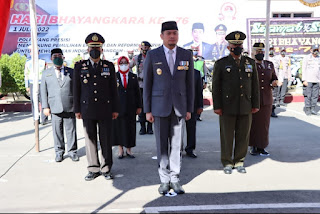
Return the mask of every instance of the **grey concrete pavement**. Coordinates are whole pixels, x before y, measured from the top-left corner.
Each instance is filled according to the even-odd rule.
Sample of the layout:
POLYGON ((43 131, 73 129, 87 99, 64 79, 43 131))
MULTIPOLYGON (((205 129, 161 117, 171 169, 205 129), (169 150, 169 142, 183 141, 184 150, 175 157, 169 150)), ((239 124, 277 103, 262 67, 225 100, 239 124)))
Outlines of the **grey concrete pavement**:
MULTIPOLYGON (((81 120, 77 120, 78 142, 80 162, 73 162, 66 154, 64 162, 59 163, 55 162, 51 125, 40 126, 40 153, 35 152, 33 124, 31 113, 1 113, 0 118, 0 212, 100 212, 105 213, 170 212, 174 213, 187 212, 285 212, 320 212, 320 185, 319 181, 320 151, 319 141, 320 125, 320 116, 305 116, 303 112, 303 103, 291 103, 285 108, 280 108, 276 110, 280 118, 271 118, 269 157, 255 157, 248 154, 245 164, 247 168, 247 174, 240 174, 235 171, 230 175, 224 175, 220 161, 220 146, 218 117, 213 114, 212 107, 207 106, 202 116, 203 121, 197 123, 197 129, 198 139, 196 151, 198 158, 192 159, 183 155, 181 178, 186 194, 173 197, 160 196, 157 191, 160 182, 157 171, 157 161, 153 158, 156 154, 155 140, 153 135, 137 136, 137 146, 133 149, 136 159, 125 158, 121 160, 117 159, 117 148, 114 146, 114 163, 112 171, 115 176, 114 181, 107 181, 101 176, 90 182, 85 181, 87 161, 85 154, 83 133, 81 120)), ((139 131, 139 123, 136 130, 139 131)))

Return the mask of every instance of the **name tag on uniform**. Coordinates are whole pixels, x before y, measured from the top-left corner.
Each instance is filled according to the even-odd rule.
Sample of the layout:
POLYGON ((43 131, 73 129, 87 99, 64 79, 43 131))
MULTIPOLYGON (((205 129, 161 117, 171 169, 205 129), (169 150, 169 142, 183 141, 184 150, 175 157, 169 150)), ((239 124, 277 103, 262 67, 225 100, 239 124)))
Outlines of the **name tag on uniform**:
POLYGON ((245 72, 250 73, 254 72, 253 71, 253 68, 251 64, 247 64, 246 66, 245 64, 245 72))
POLYGON ((87 69, 81 69, 81 73, 84 74, 90 73, 89 72, 89 70, 87 69))
POLYGON ((102 73, 101 71, 101 76, 110 76, 110 69, 108 67, 104 67, 102 73))

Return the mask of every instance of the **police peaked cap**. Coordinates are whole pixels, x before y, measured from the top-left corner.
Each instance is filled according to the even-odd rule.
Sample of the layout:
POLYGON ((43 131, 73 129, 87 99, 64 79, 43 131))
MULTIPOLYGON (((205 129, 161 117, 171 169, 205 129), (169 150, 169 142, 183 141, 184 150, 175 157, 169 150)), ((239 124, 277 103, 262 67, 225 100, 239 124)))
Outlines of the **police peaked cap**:
POLYGON ((59 48, 54 48, 56 49, 52 49, 51 52, 51 56, 56 53, 61 53, 63 56, 63 53, 61 49, 59 48))
POLYGON ((177 23, 174 21, 166 21, 168 22, 163 22, 162 24, 161 33, 167 30, 178 30, 177 23))
POLYGON ((319 45, 313 45, 312 48, 312 50, 319 50, 319 45))
POLYGON ((141 44, 141 46, 146 46, 151 47, 151 44, 147 41, 142 41, 141 44))
POLYGON ((239 31, 234 31, 230 33, 225 37, 225 40, 229 42, 231 44, 243 44, 243 42, 246 38, 246 36, 243 32, 239 31))
POLYGON ((90 34, 86 37, 85 42, 88 46, 89 47, 101 47, 105 41, 103 37, 100 34, 96 33, 92 33, 90 34))
POLYGON ((256 50, 264 50, 265 46, 264 43, 254 43, 253 48, 256 50))
POLYGON ((197 29, 202 29, 204 32, 204 27, 203 23, 194 23, 192 26, 192 30, 197 29))
POLYGON ((225 25, 221 24, 220 24, 216 26, 215 29, 216 33, 218 31, 222 31, 226 32, 227 31, 227 27, 225 25))

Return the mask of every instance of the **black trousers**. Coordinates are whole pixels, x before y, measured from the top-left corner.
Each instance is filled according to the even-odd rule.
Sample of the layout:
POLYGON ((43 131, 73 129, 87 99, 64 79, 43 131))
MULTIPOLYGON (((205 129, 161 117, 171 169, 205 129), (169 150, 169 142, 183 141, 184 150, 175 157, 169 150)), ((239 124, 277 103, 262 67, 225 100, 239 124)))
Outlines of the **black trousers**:
POLYGON ((192 152, 196 147, 196 126, 198 114, 195 112, 194 111, 191 115, 191 119, 187 121, 186 122, 187 141, 187 144, 185 148, 185 151, 188 153, 192 152))
POLYGON ((111 133, 112 129, 112 119, 99 120, 87 119, 83 119, 84 135, 85 137, 86 153, 88 164, 88 171, 95 172, 108 172, 111 170, 113 162, 112 155, 111 133), (99 161, 98 148, 97 139, 97 135, 99 135, 99 139, 101 151, 101 161, 99 161))

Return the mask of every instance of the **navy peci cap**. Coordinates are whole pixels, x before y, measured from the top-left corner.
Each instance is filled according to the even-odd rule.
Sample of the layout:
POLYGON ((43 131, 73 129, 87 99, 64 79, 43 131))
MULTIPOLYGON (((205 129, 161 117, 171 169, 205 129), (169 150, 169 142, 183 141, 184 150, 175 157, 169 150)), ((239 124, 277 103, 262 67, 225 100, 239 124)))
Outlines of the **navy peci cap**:
POLYGON ((161 33, 165 31, 166 30, 178 30, 177 23, 174 21, 166 21, 168 22, 163 22, 162 24, 161 33))

